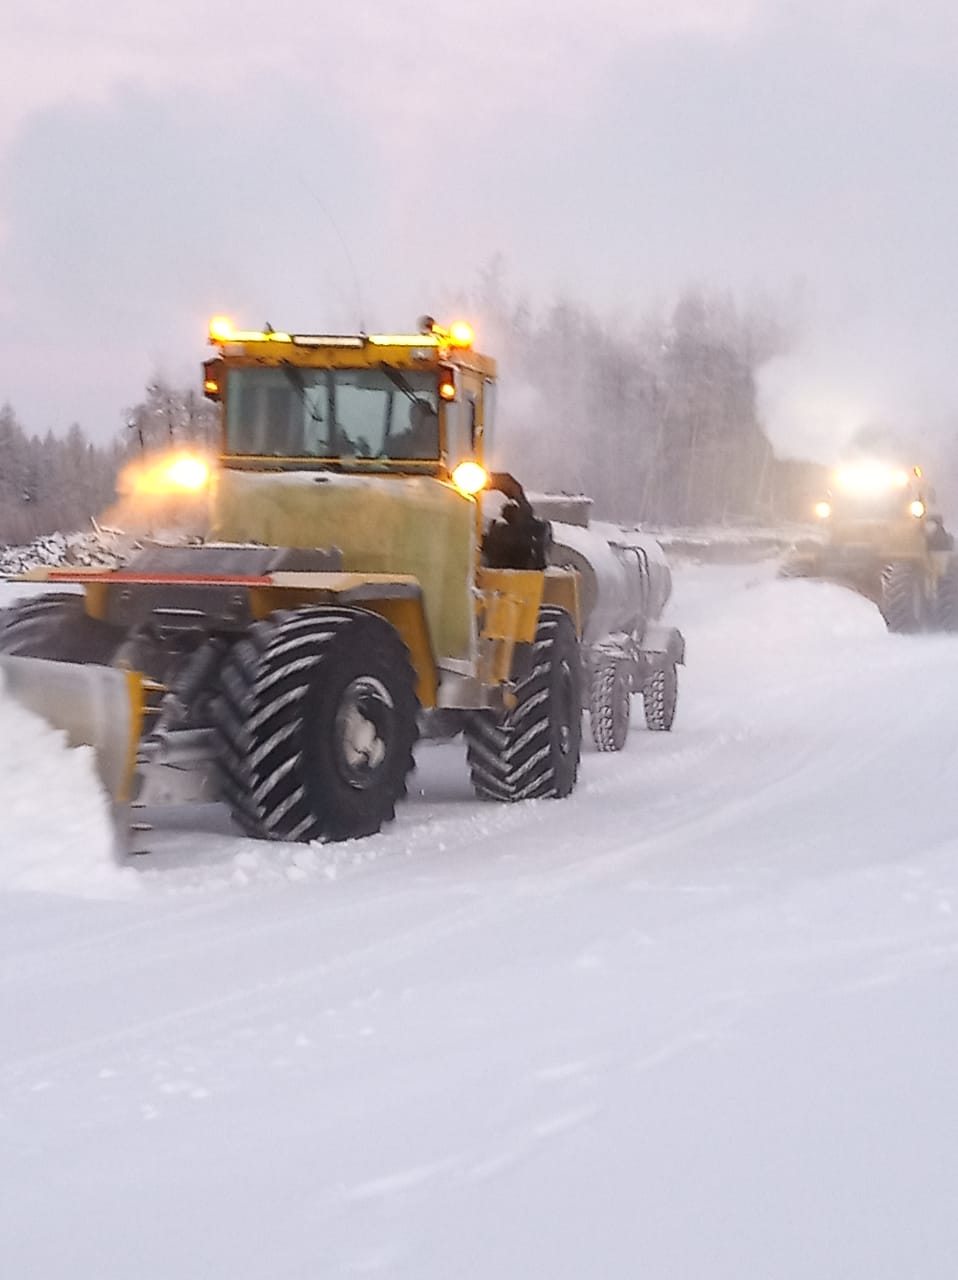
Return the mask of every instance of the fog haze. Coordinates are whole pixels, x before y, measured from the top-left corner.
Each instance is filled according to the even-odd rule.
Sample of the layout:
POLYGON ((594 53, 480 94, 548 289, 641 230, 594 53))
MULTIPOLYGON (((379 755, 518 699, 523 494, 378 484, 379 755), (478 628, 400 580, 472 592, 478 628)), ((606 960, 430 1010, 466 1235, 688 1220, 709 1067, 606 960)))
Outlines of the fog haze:
POLYGON ((830 455, 861 416, 949 425, 957 407, 951 372, 958 337, 955 132, 958 16, 940 0, 913 9, 901 3, 678 3, 671 6, 599 0, 588 7, 510 0, 415 11, 372 3, 299 7, 183 2, 77 8, 48 0, 5 13, 7 57, 0 98, 0 390, 30 431, 63 430, 75 419, 101 440, 115 432, 153 373, 194 381, 210 313, 224 310, 248 323, 300 328, 405 326, 468 286, 500 254, 511 289, 536 308, 564 295, 602 314, 634 319, 691 285, 771 296, 797 318, 793 352, 766 370, 760 390, 772 440, 783 453, 830 455))

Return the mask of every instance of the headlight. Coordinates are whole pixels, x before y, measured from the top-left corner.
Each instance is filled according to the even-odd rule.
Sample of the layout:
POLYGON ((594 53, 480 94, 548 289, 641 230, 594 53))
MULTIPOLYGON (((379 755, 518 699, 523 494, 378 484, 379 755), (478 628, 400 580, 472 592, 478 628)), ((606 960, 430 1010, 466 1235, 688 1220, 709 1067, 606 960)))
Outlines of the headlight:
POLYGON ((464 461, 455 468, 452 474, 453 483, 460 492, 467 496, 473 496, 478 493, 486 486, 488 479, 488 474, 482 466, 473 461, 464 461))
POLYGON ((201 459, 191 455, 182 455, 170 461, 166 469, 166 475, 172 487, 192 491, 200 490, 208 483, 210 476, 210 469, 207 463, 201 459))

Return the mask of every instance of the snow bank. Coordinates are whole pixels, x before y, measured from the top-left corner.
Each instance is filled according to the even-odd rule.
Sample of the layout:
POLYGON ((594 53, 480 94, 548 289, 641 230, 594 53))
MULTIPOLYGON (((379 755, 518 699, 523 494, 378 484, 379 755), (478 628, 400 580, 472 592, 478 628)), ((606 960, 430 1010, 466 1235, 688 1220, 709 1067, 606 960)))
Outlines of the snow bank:
POLYGON ((23 890, 54 892, 86 897, 111 897, 136 891, 136 873, 121 867, 114 858, 114 834, 109 805, 97 779, 92 751, 88 748, 70 749, 64 743, 64 735, 22 708, 4 693, 0 676, 0 891, 23 890))
POLYGON ((14 576, 40 566, 118 567, 128 556, 135 544, 133 540, 125 535, 106 529, 68 534, 56 533, 39 537, 25 546, 0 546, 0 574, 14 576))
POLYGON ((837 660, 866 648, 876 648, 887 656, 896 645, 889 646, 887 630, 878 608, 863 596, 835 584, 808 579, 778 579, 776 561, 765 561, 750 568, 727 566, 680 566, 675 573, 676 599, 671 608, 677 625, 694 636, 696 647, 704 647, 710 664, 727 662, 748 672, 759 669, 773 677, 785 668, 805 669, 827 661, 833 670, 837 660))

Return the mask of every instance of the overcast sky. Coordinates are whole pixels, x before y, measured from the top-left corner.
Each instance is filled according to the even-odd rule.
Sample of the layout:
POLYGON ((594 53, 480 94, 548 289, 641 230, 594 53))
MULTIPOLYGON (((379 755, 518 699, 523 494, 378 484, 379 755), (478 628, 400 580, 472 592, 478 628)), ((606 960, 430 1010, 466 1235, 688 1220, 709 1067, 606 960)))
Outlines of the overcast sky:
POLYGON ((803 298, 804 339, 793 358, 767 373, 762 392, 781 448, 827 450, 835 433, 864 417, 954 414, 958 339, 958 7, 949 0, 670 0, 490 0, 411 6, 368 0, 265 5, 244 0, 98 0, 0 0, 4 53, 0 81, 0 393, 30 430, 63 429, 76 419, 101 440, 115 431, 155 370, 184 383, 196 379, 209 314, 224 310, 244 323, 288 328, 405 327, 502 253, 510 287, 543 306, 562 293, 608 314, 634 315, 692 283, 803 298))

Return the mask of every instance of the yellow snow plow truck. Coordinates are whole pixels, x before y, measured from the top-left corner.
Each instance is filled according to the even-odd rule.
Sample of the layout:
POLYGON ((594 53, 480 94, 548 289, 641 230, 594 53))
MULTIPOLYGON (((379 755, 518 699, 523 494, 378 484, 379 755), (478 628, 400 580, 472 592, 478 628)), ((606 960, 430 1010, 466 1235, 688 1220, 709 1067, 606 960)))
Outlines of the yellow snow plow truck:
MULTIPOLYGON (((204 365, 204 393, 223 407, 219 463, 210 470, 211 537, 201 545, 148 545, 120 570, 41 570, 27 576, 49 587, 0 614, 0 674, 12 695, 95 749, 104 783, 131 822, 133 850, 143 847, 153 806, 207 799, 224 799, 240 827, 253 837, 298 841, 360 837, 378 831, 405 793, 417 738, 465 736, 472 784, 478 796, 499 801, 567 796, 576 784, 589 670, 577 568, 550 560, 551 525, 537 516, 517 480, 485 469, 493 415, 496 363, 475 351, 465 323, 442 328, 426 316, 416 334, 337 335, 239 331, 220 317, 209 326, 214 355, 204 365), (486 489, 500 492, 501 514, 484 521, 478 496, 486 489)), ((676 642, 664 629, 651 630, 652 651, 627 655, 651 675, 675 662, 676 642)))
POLYGON ((835 468, 828 493, 816 504, 815 515, 823 528, 823 540, 794 549, 783 563, 783 576, 823 578, 849 587, 873 601, 879 608, 891 633, 958 629, 958 563, 953 548, 953 538, 946 532, 940 516, 929 508, 935 496, 928 488, 920 466, 907 467, 877 459, 858 459, 835 468))

